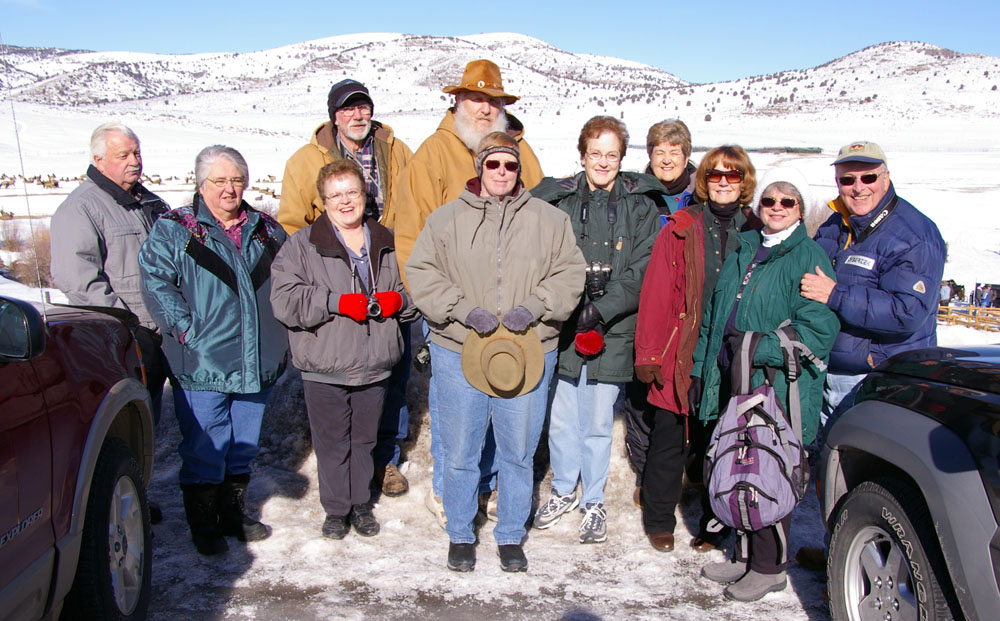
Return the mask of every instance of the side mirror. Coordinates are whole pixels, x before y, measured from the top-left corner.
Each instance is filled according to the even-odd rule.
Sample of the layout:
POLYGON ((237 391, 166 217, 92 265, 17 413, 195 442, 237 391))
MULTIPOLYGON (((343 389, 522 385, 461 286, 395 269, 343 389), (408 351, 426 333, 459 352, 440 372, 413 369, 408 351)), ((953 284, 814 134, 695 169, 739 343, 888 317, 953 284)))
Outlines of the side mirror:
POLYGON ((20 361, 28 361, 38 357, 44 352, 46 337, 44 321, 36 308, 30 303, 22 300, 0 297, 0 363, 20 361))

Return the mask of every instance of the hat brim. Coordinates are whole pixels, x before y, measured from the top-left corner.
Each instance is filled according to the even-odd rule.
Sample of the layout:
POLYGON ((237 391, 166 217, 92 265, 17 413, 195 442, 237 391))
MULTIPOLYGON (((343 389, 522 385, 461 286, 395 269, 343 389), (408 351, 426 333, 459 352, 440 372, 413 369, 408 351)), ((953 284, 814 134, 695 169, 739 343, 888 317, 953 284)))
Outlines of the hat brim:
POLYGON ((856 155, 854 156, 848 156, 837 160, 830 165, 835 165, 852 162, 857 162, 875 164, 885 164, 884 160, 872 157, 856 155))
POLYGON ((535 330, 530 328, 525 333, 513 333, 501 324, 495 331, 486 336, 482 336, 470 329, 463 345, 461 357, 463 373, 470 385, 487 395, 500 398, 512 398, 524 395, 537 387, 544 370, 544 354, 541 342, 535 330), (500 391, 491 385, 486 376, 480 362, 483 350, 488 343, 496 339, 508 339, 520 348, 525 362, 524 378, 517 388, 507 391, 500 391))
POLYGON ((336 108, 339 109, 343 107, 351 98, 359 95, 366 99, 370 105, 373 105, 373 101, 368 92, 358 89, 360 90, 354 90, 341 97, 336 104, 336 108))
POLYGON ((491 97, 503 99, 506 105, 516 102, 520 97, 508 94, 501 90, 485 87, 481 88, 451 85, 443 87, 442 92, 455 95, 462 92, 478 92, 483 93, 491 97))

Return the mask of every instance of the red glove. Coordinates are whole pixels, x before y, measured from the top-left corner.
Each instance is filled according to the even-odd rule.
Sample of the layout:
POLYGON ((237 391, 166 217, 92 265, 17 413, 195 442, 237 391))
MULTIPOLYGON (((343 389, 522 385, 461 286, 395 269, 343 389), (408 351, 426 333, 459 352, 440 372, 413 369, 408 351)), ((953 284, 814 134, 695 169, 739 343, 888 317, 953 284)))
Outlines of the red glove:
POLYGON ((581 332, 576 334, 574 340, 575 348, 577 352, 584 356, 595 356, 603 350, 604 346, 603 330, 599 328, 581 332))
POLYGON ((362 293, 352 293, 350 294, 342 294, 339 299, 338 306, 338 313, 349 317, 358 322, 361 322, 367 319, 368 298, 362 293))
POLYGON ((374 293, 374 297, 378 300, 382 313, 382 317, 391 317, 401 310, 403 303, 402 296, 396 291, 389 291, 385 292, 378 292, 374 293))

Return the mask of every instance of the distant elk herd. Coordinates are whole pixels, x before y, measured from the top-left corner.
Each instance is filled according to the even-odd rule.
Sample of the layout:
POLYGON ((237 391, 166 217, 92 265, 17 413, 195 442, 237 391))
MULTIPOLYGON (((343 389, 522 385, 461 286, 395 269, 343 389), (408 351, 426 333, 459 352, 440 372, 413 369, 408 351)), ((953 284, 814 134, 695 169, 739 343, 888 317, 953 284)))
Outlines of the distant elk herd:
MULTIPOLYGON (((74 177, 58 177, 53 174, 25 177, 21 175, 9 175, 5 173, 0 173, 0 190, 8 189, 16 186, 19 179, 23 181, 23 185, 34 184, 46 189, 60 188, 60 183, 64 184, 73 182, 80 183, 85 179, 85 175, 74 177)), ((169 176, 164 178, 156 174, 151 175, 143 174, 141 182, 147 185, 162 185, 166 183, 180 183, 182 179, 178 176, 169 176)), ((262 200, 265 194, 277 200, 281 194, 273 189, 256 185, 249 190, 258 192, 257 200, 262 200)), ((274 175, 267 175, 265 179, 258 179, 256 183, 261 184, 273 184, 279 182, 274 175)), ((183 185, 193 185, 195 181, 194 171, 188 171, 183 180, 183 185)), ((0 209, 0 220, 13 218, 13 214, 0 209)))

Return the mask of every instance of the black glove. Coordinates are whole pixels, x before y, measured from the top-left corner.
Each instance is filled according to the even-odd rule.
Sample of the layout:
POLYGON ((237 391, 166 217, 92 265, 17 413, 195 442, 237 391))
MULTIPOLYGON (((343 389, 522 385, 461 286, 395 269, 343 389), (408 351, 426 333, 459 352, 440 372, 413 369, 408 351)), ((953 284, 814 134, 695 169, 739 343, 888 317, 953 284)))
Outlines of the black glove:
POLYGON ((526 308, 522 306, 518 306, 508 311, 503 317, 501 321, 506 328, 513 332, 523 332, 527 330, 530 325, 534 322, 535 318, 531 312, 526 308))
POLYGON ((594 329, 601 323, 602 319, 599 312, 592 302, 585 303, 578 316, 576 328, 577 333, 587 332, 594 329))
POLYGON ((499 319, 493 314, 481 307, 475 307, 467 316, 465 320, 465 325, 477 332, 480 335, 487 335, 497 328, 499 324, 499 319))
POLYGON ((699 377, 691 376, 691 384, 688 390, 689 411, 690 415, 696 415, 699 409, 700 405, 703 388, 702 379, 699 377))

